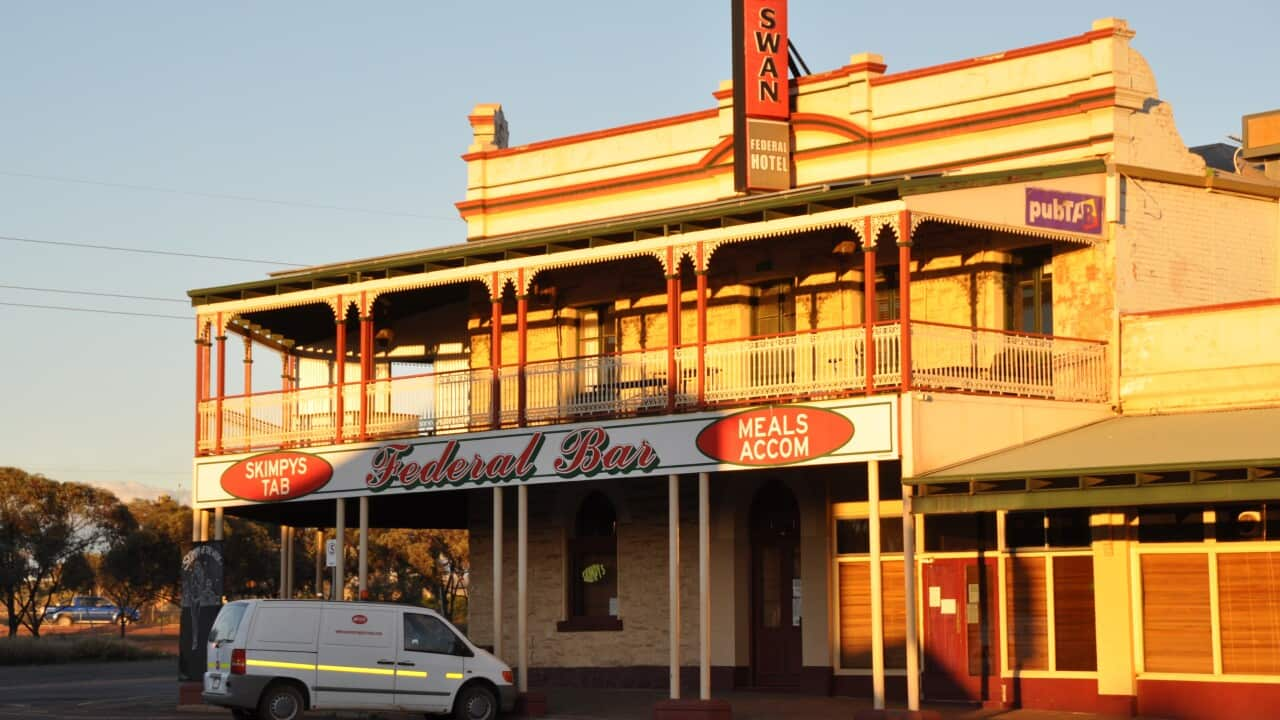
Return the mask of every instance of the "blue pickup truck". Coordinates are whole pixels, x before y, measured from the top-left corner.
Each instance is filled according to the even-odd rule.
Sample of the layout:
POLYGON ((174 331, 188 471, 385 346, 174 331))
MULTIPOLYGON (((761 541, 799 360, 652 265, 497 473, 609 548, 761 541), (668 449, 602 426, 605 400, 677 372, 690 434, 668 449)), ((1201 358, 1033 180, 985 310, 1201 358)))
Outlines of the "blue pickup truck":
POLYGON ((133 608, 125 608, 123 611, 105 598, 93 596, 74 596, 69 604, 49 606, 44 612, 45 620, 60 625, 69 625, 76 622, 117 622, 123 613, 131 622, 139 621, 139 612, 133 608))

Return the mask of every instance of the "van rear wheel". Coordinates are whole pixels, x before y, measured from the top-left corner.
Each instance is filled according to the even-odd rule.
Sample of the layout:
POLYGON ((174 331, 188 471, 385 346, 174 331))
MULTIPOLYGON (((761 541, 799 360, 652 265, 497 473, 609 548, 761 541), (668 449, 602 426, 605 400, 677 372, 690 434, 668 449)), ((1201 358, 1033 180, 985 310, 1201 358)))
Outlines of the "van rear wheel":
POLYGON ((475 684, 464 688, 459 694, 455 702, 454 715, 456 720, 493 720, 497 717, 498 711, 497 699, 493 692, 483 685, 475 684))
POLYGON ((293 685, 281 683, 270 686, 264 693, 260 701, 257 716, 260 720, 296 720, 302 716, 304 710, 302 694, 293 685))

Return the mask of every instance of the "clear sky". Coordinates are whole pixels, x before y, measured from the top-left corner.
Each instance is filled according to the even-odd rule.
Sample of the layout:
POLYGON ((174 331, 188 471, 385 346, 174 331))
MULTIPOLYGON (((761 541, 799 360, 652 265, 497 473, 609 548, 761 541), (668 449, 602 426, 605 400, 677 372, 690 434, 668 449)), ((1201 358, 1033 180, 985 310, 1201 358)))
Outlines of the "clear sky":
MULTIPOLYGON (((469 110, 478 102, 502 102, 516 144, 708 108, 717 84, 730 76, 729 0, 410 2, 57 2, 0 0, 0 237, 119 246, 311 264, 463 242, 465 229, 452 204, 463 197, 469 110)), ((0 241, 0 437, 0 462, 66 480, 98 482, 139 492, 189 493, 192 449, 194 315, 188 304, 16 290, 17 286, 185 299, 187 289, 262 278, 274 266, 0 241), (187 320, 15 307, 13 303, 179 316, 187 320)), ((838 67, 856 52, 880 52, 892 73, 1084 33, 1096 17, 1126 17, 1188 144, 1214 143, 1240 131, 1240 115, 1280 107, 1280 2, 977 2, 885 3, 790 0, 790 35, 814 73, 838 67)))

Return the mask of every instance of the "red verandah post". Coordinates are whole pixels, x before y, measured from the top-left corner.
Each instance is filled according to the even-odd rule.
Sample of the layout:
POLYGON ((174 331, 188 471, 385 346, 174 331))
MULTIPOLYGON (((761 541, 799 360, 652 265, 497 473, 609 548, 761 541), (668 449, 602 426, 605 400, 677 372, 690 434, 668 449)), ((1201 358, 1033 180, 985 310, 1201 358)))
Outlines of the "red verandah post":
POLYGON ((702 407, 705 403, 706 358, 707 328, 707 294, 708 282, 703 243, 699 242, 697 248, 696 290, 697 300, 696 310, 697 320, 697 369, 696 394, 698 407, 702 407))
POLYGON ((500 427, 501 413, 501 348, 502 302, 503 289, 498 274, 494 273, 492 277, 491 336, 490 342, 492 379, 491 404, 491 424, 494 429, 500 427))
POLYGON ((343 442, 344 433, 345 407, 344 388, 345 382, 346 340, 346 307, 341 296, 339 296, 339 310, 336 328, 335 348, 336 390, 335 408, 336 412, 335 423, 335 442, 339 443, 343 442))
POLYGON ((517 424, 522 427, 526 425, 527 391, 526 365, 527 361, 527 325, 528 295, 525 284, 524 270, 520 269, 518 275, 517 322, 517 424))
POLYGON ((903 209, 899 215, 899 240, 898 244, 899 258, 899 301, 900 308, 899 327, 901 389, 904 393, 910 391, 912 383, 912 343, 910 317, 911 298, 910 293, 910 281, 912 234, 910 212, 903 209))
POLYGON ((865 392, 869 395, 874 392, 876 357, 874 338, 874 325, 876 318, 876 283, 875 279, 876 265, 876 244, 872 232, 870 217, 864 218, 863 235, 864 264, 863 268, 864 294, 864 352, 865 392))

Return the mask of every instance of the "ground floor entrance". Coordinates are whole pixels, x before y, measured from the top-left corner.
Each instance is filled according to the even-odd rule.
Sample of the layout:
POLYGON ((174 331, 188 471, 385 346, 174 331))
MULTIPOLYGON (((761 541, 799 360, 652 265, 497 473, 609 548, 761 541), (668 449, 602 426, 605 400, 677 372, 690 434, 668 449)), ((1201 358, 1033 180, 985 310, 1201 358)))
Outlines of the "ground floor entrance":
POLYGON ((994 559, 986 557, 932 558, 920 566, 921 584, 926 600, 922 609, 923 635, 925 651, 922 666, 922 693, 925 699, 942 702, 982 703, 1001 699, 998 631, 997 569, 994 559))
POLYGON ((794 688, 800 685, 802 668, 802 638, 803 586, 801 574, 800 515, 794 493, 779 481, 773 479, 756 492, 751 511, 752 622, 751 675, 754 686, 762 688, 794 688))

